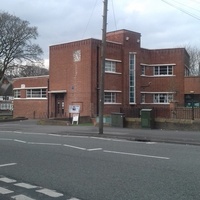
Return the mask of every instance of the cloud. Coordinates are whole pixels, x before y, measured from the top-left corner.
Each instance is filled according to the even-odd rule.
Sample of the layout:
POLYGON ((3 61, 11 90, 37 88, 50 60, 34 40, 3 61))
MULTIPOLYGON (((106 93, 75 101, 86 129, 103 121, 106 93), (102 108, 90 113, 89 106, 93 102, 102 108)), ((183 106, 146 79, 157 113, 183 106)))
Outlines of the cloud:
MULTIPOLYGON (((43 49, 45 53, 44 58, 48 61, 49 53, 49 46, 56 44, 69 42, 87 38, 101 38, 102 21, 103 5, 102 0, 47 0, 49 1, 41 0, 0 0, 2 11, 6 11, 30 22, 30 26, 34 26, 38 27, 39 36, 37 42, 43 49)), ((109 0, 108 7, 108 25, 107 30, 112 31, 118 29, 127 29, 141 33, 142 37, 142 47, 147 48, 171 48, 183 45, 183 44, 200 45, 200 41, 199 37, 200 33, 199 26, 199 20, 196 19, 160 0, 113 0, 109 0)), ((176 0, 179 2, 195 8, 200 12, 200 10, 196 1, 186 0, 176 0)), ((190 10, 190 12, 197 14, 199 12, 190 10)), ((168 2, 174 2, 169 0, 168 0, 168 2)))

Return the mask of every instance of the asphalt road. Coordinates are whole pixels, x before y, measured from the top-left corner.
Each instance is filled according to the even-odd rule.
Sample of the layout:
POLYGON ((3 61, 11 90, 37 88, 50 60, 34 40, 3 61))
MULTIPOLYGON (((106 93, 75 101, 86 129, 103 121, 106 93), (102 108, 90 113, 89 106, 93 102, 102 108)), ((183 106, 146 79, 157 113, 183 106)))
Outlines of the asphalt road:
POLYGON ((28 128, 21 128, 19 132, 14 125, 10 124, 9 126, 5 125, 0 131, 0 199, 10 198, 20 200, 20 195, 28 196, 30 200, 35 199, 42 200, 49 199, 68 200, 66 199, 88 200, 166 200, 200 200, 200 194, 199 189, 200 187, 200 151, 199 146, 146 142, 139 142, 106 138, 99 138, 87 136, 81 136, 46 133, 39 131, 39 128, 35 131, 28 128), (15 184, 36 186, 36 188, 28 189, 15 184), (6 194, 2 194, 5 189, 13 192, 6 194), (8 183, 3 180, 14 180, 15 182, 8 183), (48 194, 41 193, 45 188, 48 194))

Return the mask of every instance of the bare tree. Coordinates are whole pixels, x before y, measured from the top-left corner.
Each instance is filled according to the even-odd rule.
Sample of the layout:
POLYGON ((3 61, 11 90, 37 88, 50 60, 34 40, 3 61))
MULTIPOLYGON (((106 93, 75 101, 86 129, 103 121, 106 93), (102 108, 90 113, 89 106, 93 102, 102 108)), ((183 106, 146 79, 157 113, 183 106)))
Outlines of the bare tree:
POLYGON ((28 65, 17 65, 11 66, 7 69, 5 73, 7 77, 11 78, 22 77, 36 76, 47 75, 49 74, 49 70, 41 65, 42 66, 33 64, 32 65, 30 64, 28 65))
POLYGON ((43 52, 39 45, 32 43, 32 41, 36 39, 38 36, 37 28, 35 27, 30 27, 28 21, 21 20, 21 19, 13 15, 11 15, 5 12, 1 12, 0 15, 0 84, 7 69, 11 66, 16 65, 28 62, 40 62, 41 60, 41 56, 43 52))
POLYGON ((44 68, 45 67, 33 66, 22 66, 20 69, 20 77, 36 76, 46 75, 50 74, 49 73, 48 69, 44 68))
POLYGON ((200 48, 194 46, 188 45, 184 48, 187 50, 187 51, 190 57, 190 64, 189 68, 190 72, 190 75, 195 76, 196 76, 200 75, 200 48))

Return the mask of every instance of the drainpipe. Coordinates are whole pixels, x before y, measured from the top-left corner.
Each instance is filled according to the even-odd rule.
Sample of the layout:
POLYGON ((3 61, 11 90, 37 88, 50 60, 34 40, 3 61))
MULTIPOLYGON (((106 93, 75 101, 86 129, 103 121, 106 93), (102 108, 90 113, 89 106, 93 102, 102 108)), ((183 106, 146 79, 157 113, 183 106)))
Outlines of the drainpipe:
POLYGON ((49 118, 49 79, 48 77, 47 84, 47 118, 49 118))

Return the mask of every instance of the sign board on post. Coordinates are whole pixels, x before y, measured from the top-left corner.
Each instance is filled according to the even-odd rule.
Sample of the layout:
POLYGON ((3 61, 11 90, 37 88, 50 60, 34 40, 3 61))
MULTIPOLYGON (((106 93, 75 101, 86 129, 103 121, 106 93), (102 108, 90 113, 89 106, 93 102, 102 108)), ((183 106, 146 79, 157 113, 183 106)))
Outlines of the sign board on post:
POLYGON ((80 106, 78 105, 70 105, 69 108, 69 113, 72 114, 72 123, 73 125, 75 121, 78 125, 78 123, 80 110, 80 106))

